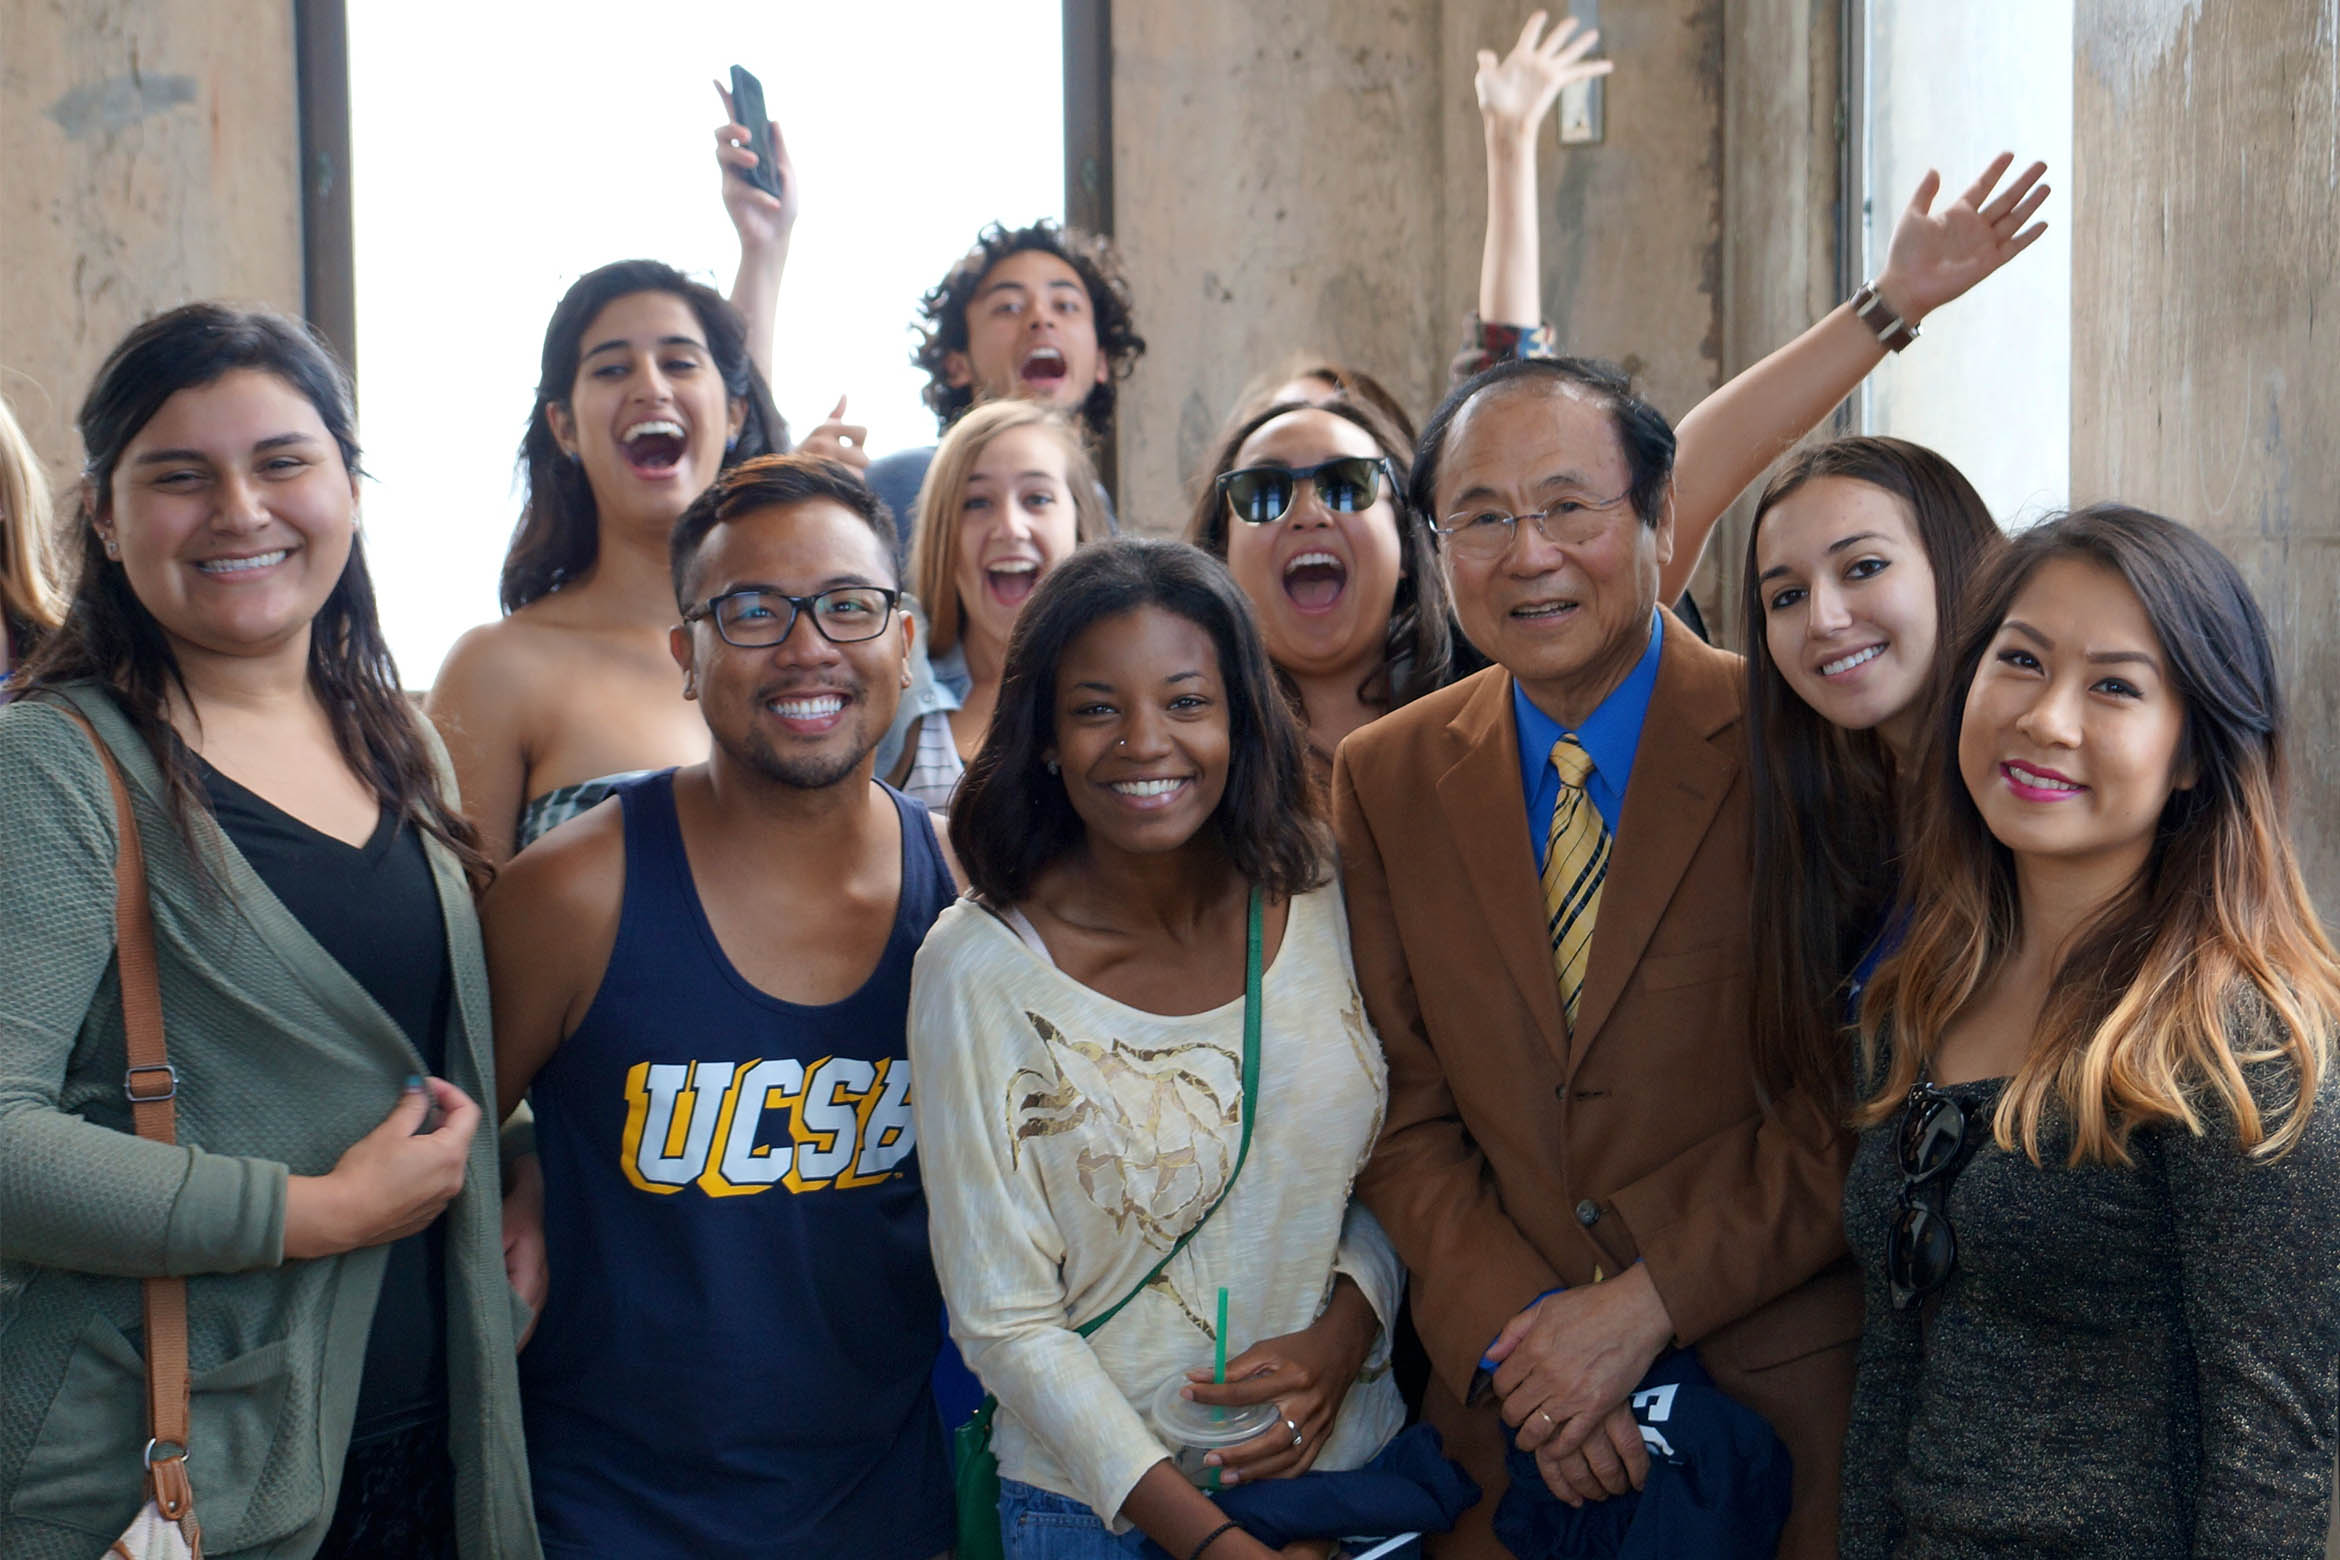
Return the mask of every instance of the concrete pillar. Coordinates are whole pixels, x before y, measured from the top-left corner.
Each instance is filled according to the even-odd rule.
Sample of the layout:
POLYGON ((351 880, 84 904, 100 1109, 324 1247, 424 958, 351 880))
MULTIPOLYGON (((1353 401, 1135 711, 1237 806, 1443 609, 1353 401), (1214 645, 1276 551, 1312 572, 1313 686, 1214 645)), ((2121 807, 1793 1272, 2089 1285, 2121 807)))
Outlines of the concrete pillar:
POLYGON ((159 309, 204 296, 264 302, 298 313, 302 303, 302 240, 292 6, 273 0, 11 0, 0 12, 0 285, 0 383, 60 484, 78 467, 79 450, 71 419, 102 357, 131 326, 159 309))
POLYGON ((2294 834, 2327 924, 2340 914, 2340 335, 2340 209, 2340 32, 2332 5, 2279 0, 2080 0, 2076 20, 2071 476, 2075 503, 2114 497, 2164 512, 2203 531, 2240 565, 2266 610, 2290 702, 2294 834))
MULTIPOLYGON (((1465 313, 1474 305, 1485 214, 1483 149, 1471 79, 1477 47, 1508 48, 1528 8, 1511 0, 1456 0, 1409 6, 1301 0, 1273 8, 1210 0, 1168 8, 1125 0, 1113 10, 1116 230, 1129 265, 1150 353, 1123 398, 1119 446, 1123 516, 1144 529, 1181 524, 1188 490, 1237 391, 1252 376, 1304 346, 1376 374, 1423 417, 1442 393, 1465 313)), ((1546 308, 1568 349, 1622 359, 1675 416, 1714 385, 1721 362, 1722 0, 1640 0, 1603 7, 1604 48, 1625 63, 1608 88, 1606 140, 1564 152, 1548 128, 1541 163, 1546 308)))

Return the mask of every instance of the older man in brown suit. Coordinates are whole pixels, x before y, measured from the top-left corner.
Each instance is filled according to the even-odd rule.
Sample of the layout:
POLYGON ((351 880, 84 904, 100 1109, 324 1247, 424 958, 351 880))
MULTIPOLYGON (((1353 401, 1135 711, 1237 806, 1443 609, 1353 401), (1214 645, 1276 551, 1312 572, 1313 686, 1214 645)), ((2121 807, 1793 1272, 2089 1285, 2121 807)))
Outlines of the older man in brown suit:
POLYGON ((1434 1368, 1428 1413, 1489 1495, 1439 1554, 1501 1556, 1489 1527, 1507 1434, 1533 1453, 1552 1491, 1573 1503, 1635 1487, 1647 1461, 1626 1398, 1667 1345, 1694 1345, 1719 1386, 1769 1419, 1794 1457, 1795 1501, 1781 1555, 1833 1557, 1836 1493, 1860 1308, 1838 1227, 1847 1142, 1818 1111, 1762 1079, 1751 1034, 1748 833, 1740 658, 1704 646, 1654 603, 1660 567, 1672 552, 1671 430, 1613 369, 1560 359, 1498 366, 1459 389, 1431 422, 1415 474, 1415 508, 1437 522, 1461 626, 1497 666, 1361 729, 1339 749, 1334 802, 1359 979, 1388 1055, 1391 1095, 1385 1133, 1359 1188, 1413 1272, 1414 1314, 1434 1368))

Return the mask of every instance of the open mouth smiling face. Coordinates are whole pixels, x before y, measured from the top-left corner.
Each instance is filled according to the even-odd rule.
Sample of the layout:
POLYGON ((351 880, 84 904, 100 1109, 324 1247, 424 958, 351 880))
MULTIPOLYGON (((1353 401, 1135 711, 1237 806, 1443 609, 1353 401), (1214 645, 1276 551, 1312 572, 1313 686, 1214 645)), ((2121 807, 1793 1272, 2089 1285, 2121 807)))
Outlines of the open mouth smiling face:
MULTIPOLYGON (((1376 478, 1370 503, 1346 475, 1296 480, 1281 517, 1255 525, 1228 513, 1225 523, 1226 562, 1256 610, 1276 664, 1298 675, 1328 675, 1362 667, 1381 652, 1402 572, 1397 516, 1386 472, 1376 478), (1332 480, 1337 495, 1330 505, 1318 484, 1332 480)), ((1311 408, 1272 418, 1244 440, 1233 457, 1233 468, 1266 467, 1304 473, 1329 461, 1378 460, 1383 454, 1370 432, 1334 412, 1311 408)))
POLYGON ((656 417, 629 422, 618 432, 617 445, 623 459, 635 475, 651 480, 664 480, 677 474, 689 449, 689 434, 681 423, 670 418, 656 417))
POLYGON ((1055 345, 1045 344, 1035 347, 1024 356, 1018 366, 1018 377, 1022 384, 1046 397, 1051 397, 1062 388, 1069 373, 1069 364, 1063 351, 1055 345))
POLYGON ((959 500, 956 582, 966 629, 1004 645, 1017 615, 1045 575, 1078 544, 1078 516, 1069 487, 1067 453, 1054 434, 1038 425, 1009 426, 992 437, 976 455, 959 500))

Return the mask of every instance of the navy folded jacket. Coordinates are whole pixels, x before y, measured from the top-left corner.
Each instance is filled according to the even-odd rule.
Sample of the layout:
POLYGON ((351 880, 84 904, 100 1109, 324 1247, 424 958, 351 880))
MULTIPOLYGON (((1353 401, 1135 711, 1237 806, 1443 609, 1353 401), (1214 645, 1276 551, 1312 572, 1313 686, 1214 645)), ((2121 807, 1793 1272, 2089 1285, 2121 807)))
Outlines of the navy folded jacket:
MULTIPOLYGON (((1479 1488, 1460 1467, 1444 1457, 1437 1432, 1424 1424, 1401 1432, 1365 1468, 1348 1472, 1316 1472, 1236 1486, 1213 1497, 1225 1514, 1258 1541, 1274 1549, 1304 1539, 1446 1531, 1481 1497, 1479 1488)), ((1143 1551, 1148 1560, 1174 1560, 1150 1540, 1143 1551)))
POLYGON ((1630 1400, 1651 1460, 1643 1490, 1571 1508, 1550 1492, 1531 1456, 1514 1448, 1506 1455, 1511 1486, 1498 1505, 1493 1528, 1498 1538, 1518 1560, 1772 1560, 1792 1502, 1792 1462, 1786 1449, 1764 1418, 1715 1387, 1692 1350, 1680 1349, 1658 1359, 1630 1400))

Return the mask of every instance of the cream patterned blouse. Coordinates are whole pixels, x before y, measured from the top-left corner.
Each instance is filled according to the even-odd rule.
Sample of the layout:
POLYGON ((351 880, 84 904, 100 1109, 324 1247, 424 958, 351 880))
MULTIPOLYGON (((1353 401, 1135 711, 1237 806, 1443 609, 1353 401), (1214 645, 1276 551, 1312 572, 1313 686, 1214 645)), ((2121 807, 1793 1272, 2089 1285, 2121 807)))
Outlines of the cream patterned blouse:
POLYGON ((1400 1428, 1403 1408, 1387 1367, 1387 1335, 1403 1274, 1386 1236, 1350 1189, 1377 1136, 1387 1098, 1384 1062, 1355 981, 1338 881, 1293 900, 1284 938, 1263 978, 1258 1114, 1248 1159, 1224 1202, 1149 1289, 1087 1340, 1072 1330, 1125 1296, 1217 1196, 1234 1164, 1241 1133, 1242 1000, 1193 1016, 1162 1016, 1124 1006, 1070 979, 999 917, 964 898, 941 915, 918 956, 909 1017, 916 1124, 933 1248, 954 1335, 968 1363, 1000 1402, 993 1442, 1003 1476, 1084 1501, 1120 1531, 1119 1509, 1140 1477, 1169 1453, 1150 1420, 1152 1395, 1167 1377, 1213 1360, 1217 1289, 1230 1291, 1228 1354, 1307 1327, 1321 1314, 1337 1273, 1351 1276, 1384 1324, 1383 1338, 1345 1402, 1316 1468, 1355 1469, 1400 1428))

